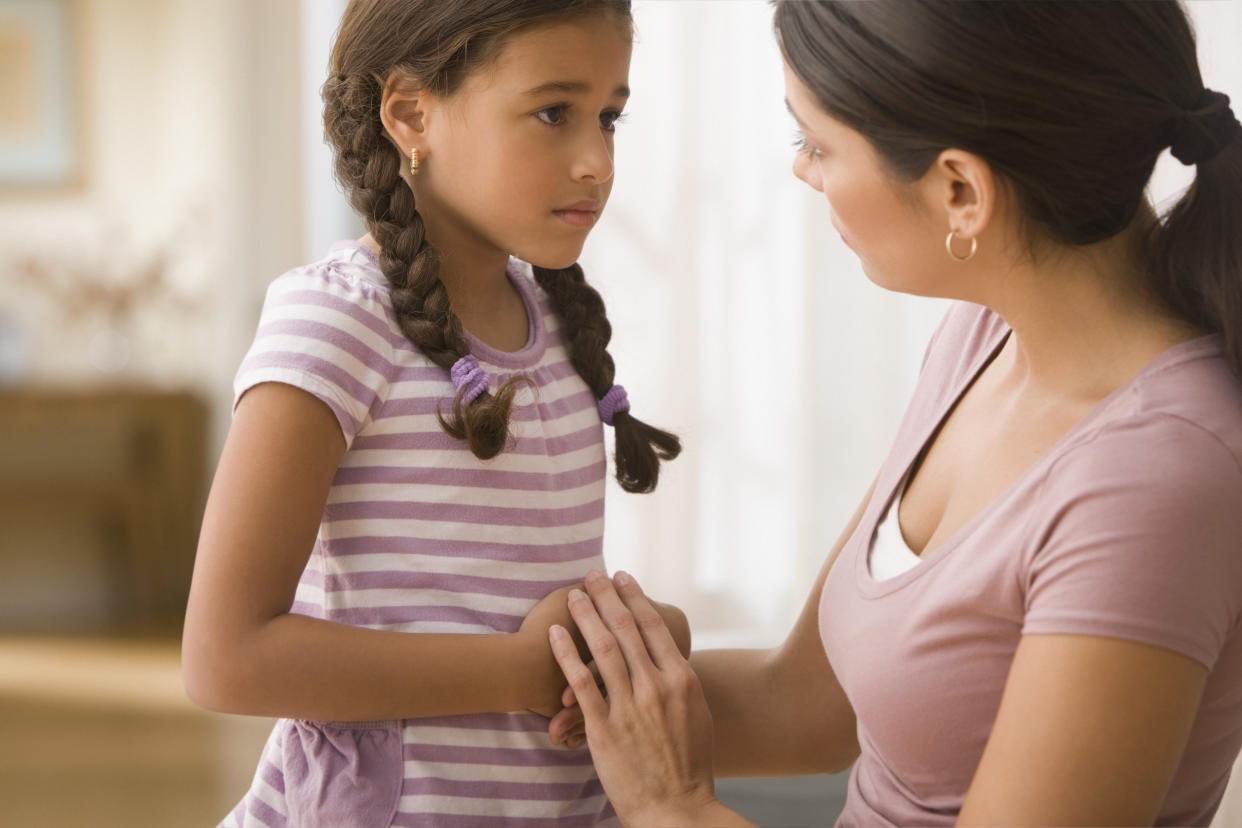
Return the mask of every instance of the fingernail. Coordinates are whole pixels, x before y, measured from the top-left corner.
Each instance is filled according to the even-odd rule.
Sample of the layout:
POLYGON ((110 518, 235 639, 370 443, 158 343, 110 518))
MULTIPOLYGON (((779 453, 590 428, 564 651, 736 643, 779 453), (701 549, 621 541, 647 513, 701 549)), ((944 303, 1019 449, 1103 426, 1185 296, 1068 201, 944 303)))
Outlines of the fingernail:
POLYGON ((549 637, 551 641, 561 641, 566 637, 567 633, 565 629, 558 625, 554 625, 549 628, 549 637))
POLYGON ((570 591, 568 598, 569 602, 572 603, 588 599, 587 598, 586 594, 579 590, 575 589, 570 591))
POLYGON ((586 575, 584 579, 586 583, 591 584, 597 583, 603 577, 602 573, 596 570, 590 570, 586 575))
POLYGON ((622 571, 618 571, 613 579, 616 584, 620 586, 627 586, 634 582, 632 578, 628 573, 622 571))

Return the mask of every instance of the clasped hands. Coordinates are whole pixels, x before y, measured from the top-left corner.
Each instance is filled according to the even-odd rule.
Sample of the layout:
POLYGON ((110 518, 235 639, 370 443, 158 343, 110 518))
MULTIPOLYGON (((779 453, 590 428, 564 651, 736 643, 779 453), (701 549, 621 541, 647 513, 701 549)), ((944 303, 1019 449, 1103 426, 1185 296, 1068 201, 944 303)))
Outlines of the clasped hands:
MULTIPOLYGON (((599 777, 620 818, 628 824, 695 824, 703 814, 721 808, 715 797, 712 775, 713 737, 711 716, 699 681, 656 605, 645 596, 635 580, 622 571, 612 580, 594 570, 586 576, 586 592, 571 589, 567 598, 570 613, 594 663, 588 667, 570 631, 558 624, 549 628, 549 639, 554 655, 569 685, 562 698, 565 706, 548 724, 551 741, 575 746, 585 736, 599 777)), ((685 650, 689 649, 688 626, 685 650)))

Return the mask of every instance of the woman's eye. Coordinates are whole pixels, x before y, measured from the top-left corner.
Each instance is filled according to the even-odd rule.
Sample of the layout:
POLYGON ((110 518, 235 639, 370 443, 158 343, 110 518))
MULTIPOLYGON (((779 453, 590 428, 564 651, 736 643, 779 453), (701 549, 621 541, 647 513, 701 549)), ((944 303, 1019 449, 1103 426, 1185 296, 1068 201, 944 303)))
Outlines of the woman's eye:
POLYGON ((625 118, 625 114, 619 111, 609 111, 601 114, 600 119, 600 127, 606 131, 615 131, 616 124, 623 122, 625 118))
POLYGON ((793 144, 798 153, 812 158, 821 155, 820 151, 810 144, 808 140, 799 132, 795 132, 793 144))
POLYGON ((567 107, 564 105, 557 105, 538 111, 535 115, 540 121, 550 126, 560 126, 564 121, 567 107))

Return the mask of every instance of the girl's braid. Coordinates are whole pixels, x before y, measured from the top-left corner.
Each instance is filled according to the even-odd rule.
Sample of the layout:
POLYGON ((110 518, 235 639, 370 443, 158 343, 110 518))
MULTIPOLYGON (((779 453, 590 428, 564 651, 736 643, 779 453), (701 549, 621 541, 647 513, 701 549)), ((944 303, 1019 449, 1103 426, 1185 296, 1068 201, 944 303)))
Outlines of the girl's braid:
MULTIPOLYGON (((582 268, 576 264, 566 269, 554 270, 534 267, 535 279, 548 295, 561 321, 563 338, 567 344, 573 366, 591 389, 597 401, 609 391, 615 379, 615 363, 606 348, 611 338, 611 326, 606 315, 605 305, 599 293, 586 282, 582 268)), ((616 477, 622 488, 629 492, 644 493, 652 491, 658 482, 661 461, 676 458, 682 449, 677 436, 641 422, 627 411, 618 411, 613 418, 616 441, 616 477)))
MULTIPOLYGON (((449 372, 456 361, 470 352, 460 320, 451 310, 448 292, 439 277, 439 257, 427 240, 423 221, 416 209, 413 193, 399 173, 405 159, 381 131, 378 109, 383 89, 373 77, 355 75, 331 77, 324 87, 326 132, 337 149, 335 173, 349 194, 352 205, 363 216, 380 249, 379 266, 391 285, 391 298, 399 326, 407 338, 440 367, 449 372)), ((523 378, 512 378, 493 394, 486 390, 470 403, 462 405, 463 391, 456 394, 450 416, 437 415, 442 426, 452 437, 467 440, 472 452, 483 460, 496 456, 509 438, 508 427, 511 404, 523 378)))

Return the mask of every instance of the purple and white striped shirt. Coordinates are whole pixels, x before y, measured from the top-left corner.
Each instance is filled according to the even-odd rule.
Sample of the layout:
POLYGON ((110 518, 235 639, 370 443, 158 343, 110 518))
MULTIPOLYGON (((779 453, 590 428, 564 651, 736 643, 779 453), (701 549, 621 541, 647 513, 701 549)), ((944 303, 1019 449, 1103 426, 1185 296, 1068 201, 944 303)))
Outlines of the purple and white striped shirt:
MULTIPOLYGON (((493 460, 481 461, 436 422, 437 409, 447 410, 455 392, 447 374, 410 343, 396 324, 387 285, 373 252, 356 242, 338 242, 324 260, 279 276, 269 287, 256 337, 235 379, 235 400, 259 382, 281 382, 306 390, 332 407, 348 446, 331 488, 313 552, 297 588, 293 612, 364 627, 414 633, 516 632, 526 614, 549 591, 579 581, 589 568, 601 568, 606 464, 602 428, 593 394, 573 369, 558 330, 558 320, 524 264, 511 260, 508 275, 522 296, 531 325, 526 346, 516 352, 501 352, 471 337, 471 351, 489 375, 492 389, 514 374, 529 377, 535 386, 518 390, 510 423, 515 442, 493 460)), ((363 723, 328 723, 280 719, 268 741, 250 791, 222 825, 280 828, 418 826, 588 826, 615 821, 586 751, 550 747, 544 718, 530 713, 495 714, 363 723)))

